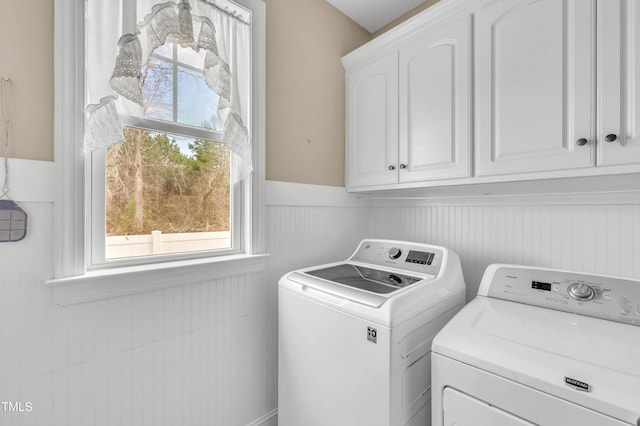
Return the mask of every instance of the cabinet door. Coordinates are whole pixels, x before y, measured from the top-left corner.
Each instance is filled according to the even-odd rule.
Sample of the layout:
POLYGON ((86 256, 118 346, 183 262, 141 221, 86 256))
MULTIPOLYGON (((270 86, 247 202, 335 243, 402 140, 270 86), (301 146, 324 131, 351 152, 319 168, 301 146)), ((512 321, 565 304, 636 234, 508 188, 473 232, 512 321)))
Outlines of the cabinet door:
POLYGON ((597 131, 598 137, 598 166, 640 163, 640 7, 637 0, 607 0, 598 2, 598 78, 599 118, 597 131))
POLYGON ((484 176, 588 167, 595 165, 595 78, 594 74, 595 64, 595 4, 593 0, 498 0, 478 9, 475 35, 476 49, 476 141, 477 175, 484 176))
POLYGON ((399 154, 400 168, 399 181, 405 182, 464 177, 469 177, 471 173, 470 165, 471 123, 471 18, 468 16, 439 30, 426 32, 410 45, 400 50, 399 65, 399 106, 400 128, 399 154))
POLYGON ((396 52, 354 72, 350 72, 347 77, 347 187, 361 187, 397 183, 398 103, 398 73, 397 52, 396 52))

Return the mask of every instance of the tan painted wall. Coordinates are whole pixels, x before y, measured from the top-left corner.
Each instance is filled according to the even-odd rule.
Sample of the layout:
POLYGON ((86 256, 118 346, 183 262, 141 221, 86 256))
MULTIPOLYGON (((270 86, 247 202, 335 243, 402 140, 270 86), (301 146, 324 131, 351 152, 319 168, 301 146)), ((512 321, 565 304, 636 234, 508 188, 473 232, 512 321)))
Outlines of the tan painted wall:
POLYGON ((267 156, 266 173, 267 179, 274 180, 337 186, 344 186, 345 80, 341 57, 370 40, 371 35, 324 0, 266 0, 267 10, 267 118, 266 141, 267 156))
POLYGON ((270 180, 337 186, 344 186, 345 114, 344 70, 341 61, 341 57, 439 1, 429 0, 371 35, 324 0, 265 0, 267 5, 267 82, 266 177, 270 180))
MULTIPOLYGON (((342 56, 370 40, 371 35, 324 0, 267 0, 267 141, 266 176, 272 180, 339 186, 344 186, 344 72, 341 62, 342 56)), ((53 0, 23 0, 4 4, 0 17, 0 77, 9 77, 13 80, 15 97, 13 116, 13 132, 8 153, 10 157, 53 161, 53 0)), ((428 0, 425 4, 410 12, 374 34, 378 35, 438 0, 428 0)), ((3 130, 0 134, 0 156, 6 156, 3 130)))
POLYGON ((0 158, 5 156, 49 161, 53 161, 53 0, 21 0, 19 1, 3 1, 0 16, 0 78, 7 77, 13 81, 14 101, 12 120, 13 131, 10 137, 10 144, 8 152, 5 148, 5 125, 0 119, 0 158))

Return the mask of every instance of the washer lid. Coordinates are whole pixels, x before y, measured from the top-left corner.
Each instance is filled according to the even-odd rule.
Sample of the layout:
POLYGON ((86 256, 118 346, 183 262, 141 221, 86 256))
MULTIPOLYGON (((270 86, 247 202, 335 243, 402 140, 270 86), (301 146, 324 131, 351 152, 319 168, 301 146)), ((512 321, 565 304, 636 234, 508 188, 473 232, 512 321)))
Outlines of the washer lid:
POLYGON ((411 276, 395 272, 384 271, 373 268, 344 263, 337 265, 318 269, 306 270, 304 273, 321 278, 354 288, 369 291, 378 294, 386 294, 391 293, 421 280, 421 278, 411 276))
POLYGON ((436 337, 433 343, 433 351, 479 368, 635 425, 640 421, 640 333, 640 327, 497 299, 477 297, 453 318, 436 337))
POLYGON ((379 308, 391 297, 397 292, 407 287, 433 277, 426 276, 422 277, 411 276, 404 274, 400 271, 375 269, 362 265, 344 262, 296 271, 287 275, 289 279, 303 285, 337 297, 345 299, 375 308, 379 308))

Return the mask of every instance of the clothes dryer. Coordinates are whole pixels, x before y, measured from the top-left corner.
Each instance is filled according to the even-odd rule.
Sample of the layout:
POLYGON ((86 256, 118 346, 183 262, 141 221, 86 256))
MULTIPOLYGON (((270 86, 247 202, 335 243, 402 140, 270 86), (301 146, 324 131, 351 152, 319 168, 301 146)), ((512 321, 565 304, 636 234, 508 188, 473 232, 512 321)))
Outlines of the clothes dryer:
POLYGON ((499 264, 488 267, 481 282, 477 297, 466 306, 442 329, 433 342, 432 371, 433 426, 467 426, 474 425, 509 426, 537 425, 546 426, 640 426, 640 281, 614 277, 523 266, 499 264))

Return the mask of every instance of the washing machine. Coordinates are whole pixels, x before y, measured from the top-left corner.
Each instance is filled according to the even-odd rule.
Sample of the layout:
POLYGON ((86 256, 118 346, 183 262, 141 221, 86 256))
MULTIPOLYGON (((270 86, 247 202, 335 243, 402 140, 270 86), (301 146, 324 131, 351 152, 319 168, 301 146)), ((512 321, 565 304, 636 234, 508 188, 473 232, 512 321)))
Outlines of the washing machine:
POLYGON ((366 239, 361 242, 351 257, 344 261, 301 269, 287 274, 279 280, 278 426, 424 426, 430 423, 431 342, 438 331, 465 303, 465 285, 458 255, 444 247, 400 241, 366 239))
POLYGON ((500 264, 487 268, 480 285, 477 297, 466 306, 442 329, 433 341, 432 368, 433 425, 461 426, 476 425, 505 426, 525 425, 592 426, 640 426, 640 281, 606 276, 531 267, 500 264))

